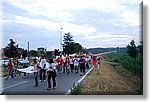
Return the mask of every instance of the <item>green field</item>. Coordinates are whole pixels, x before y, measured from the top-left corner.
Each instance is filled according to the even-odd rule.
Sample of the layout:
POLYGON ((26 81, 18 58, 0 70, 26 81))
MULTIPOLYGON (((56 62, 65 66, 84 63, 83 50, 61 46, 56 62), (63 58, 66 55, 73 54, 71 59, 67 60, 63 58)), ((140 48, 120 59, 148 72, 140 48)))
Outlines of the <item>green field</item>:
POLYGON ((139 54, 135 57, 137 58, 133 58, 129 56, 125 53, 115 53, 107 55, 108 59, 109 57, 108 61, 115 62, 116 63, 120 63, 122 66, 133 74, 140 77, 142 80, 143 74, 143 57, 139 54))

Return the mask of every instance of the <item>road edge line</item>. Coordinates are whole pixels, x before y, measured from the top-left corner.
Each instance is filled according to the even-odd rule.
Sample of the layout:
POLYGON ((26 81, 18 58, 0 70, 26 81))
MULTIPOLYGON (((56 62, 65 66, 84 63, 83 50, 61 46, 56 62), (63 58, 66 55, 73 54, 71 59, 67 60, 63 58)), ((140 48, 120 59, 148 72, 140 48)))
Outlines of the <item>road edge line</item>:
POLYGON ((2 88, 2 91, 6 89, 7 89, 20 85, 28 82, 29 81, 25 81, 18 83, 4 88, 2 88))

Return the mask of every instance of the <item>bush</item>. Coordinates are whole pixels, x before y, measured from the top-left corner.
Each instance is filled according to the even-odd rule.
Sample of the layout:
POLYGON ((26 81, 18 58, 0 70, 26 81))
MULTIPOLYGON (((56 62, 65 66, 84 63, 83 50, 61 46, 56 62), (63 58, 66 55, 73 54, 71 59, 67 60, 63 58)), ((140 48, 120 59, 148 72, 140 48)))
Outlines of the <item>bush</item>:
POLYGON ((143 58, 141 54, 138 54, 135 58, 131 57, 127 54, 119 54, 115 53, 115 54, 106 55, 108 56, 109 59, 110 57, 110 61, 120 63, 124 68, 128 70, 135 75, 140 77, 141 79, 143 75, 143 58))
POLYGON ((81 91, 81 84, 78 83, 78 84, 73 83, 73 87, 71 89, 71 94, 74 95, 80 95, 81 91))

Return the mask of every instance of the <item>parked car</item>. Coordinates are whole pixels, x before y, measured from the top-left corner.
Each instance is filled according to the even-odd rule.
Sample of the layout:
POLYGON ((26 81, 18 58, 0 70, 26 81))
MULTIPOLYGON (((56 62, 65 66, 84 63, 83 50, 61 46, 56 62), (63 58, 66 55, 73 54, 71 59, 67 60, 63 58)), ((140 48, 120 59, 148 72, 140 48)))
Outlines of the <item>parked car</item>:
POLYGON ((1 65, 5 67, 7 67, 9 62, 9 59, 6 59, 2 58, 1 61, 1 65))
POLYGON ((25 59, 18 59, 19 65, 22 65, 24 67, 28 67, 29 65, 29 61, 25 59))

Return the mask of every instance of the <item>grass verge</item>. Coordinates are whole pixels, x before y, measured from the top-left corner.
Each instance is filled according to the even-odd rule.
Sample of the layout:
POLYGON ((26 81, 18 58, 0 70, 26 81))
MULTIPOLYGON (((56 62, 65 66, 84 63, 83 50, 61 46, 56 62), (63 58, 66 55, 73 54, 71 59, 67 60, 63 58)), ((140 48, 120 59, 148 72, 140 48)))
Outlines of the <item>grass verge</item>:
POLYGON ((142 82, 139 77, 135 76, 127 70, 125 69, 120 65, 113 66, 114 63, 109 62, 105 61, 102 61, 100 67, 96 69, 93 70, 86 78, 81 84, 81 90, 80 94, 87 95, 139 95, 143 94, 142 87, 142 82))

